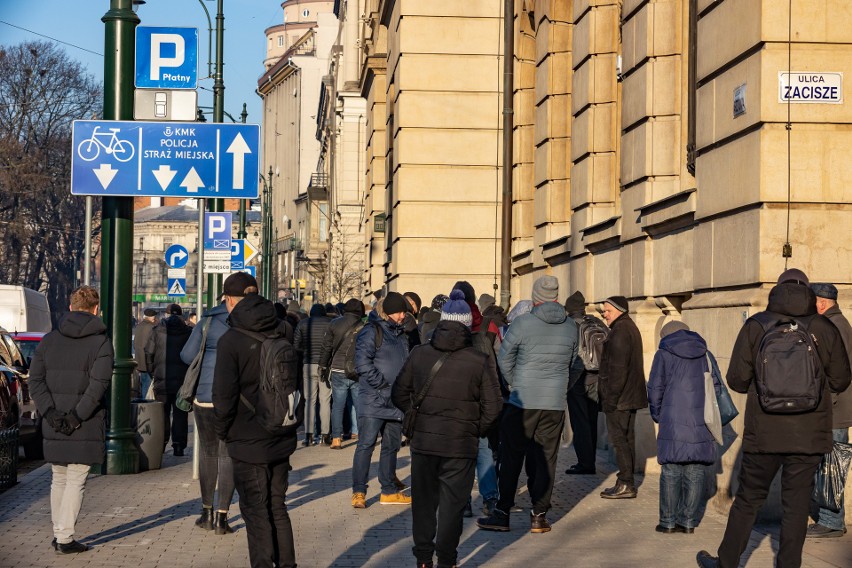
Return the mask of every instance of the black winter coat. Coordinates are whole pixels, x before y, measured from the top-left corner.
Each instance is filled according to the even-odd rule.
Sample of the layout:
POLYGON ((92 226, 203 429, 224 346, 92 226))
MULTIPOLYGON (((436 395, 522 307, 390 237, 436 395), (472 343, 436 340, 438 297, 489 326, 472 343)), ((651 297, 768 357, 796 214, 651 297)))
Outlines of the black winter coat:
POLYGON ((404 412, 410 407, 413 399, 426 382, 434 364, 447 352, 452 353, 436 375, 418 413, 411 445, 411 452, 453 458, 476 458, 478 451, 478 438, 483 437, 498 418, 503 405, 493 356, 489 358, 472 347, 471 333, 462 323, 442 321, 437 326, 429 344, 416 347, 411 353, 393 386, 391 395, 393 403, 404 412))
MULTIPOLYGON (((842 429, 852 427, 852 388, 848 388, 842 393, 833 395, 833 399, 834 403, 832 412, 834 429, 842 429)), ((829 319, 836 327, 840 333, 847 356, 852 364, 852 326, 847 319, 842 313, 838 305, 834 305, 823 313, 823 316, 829 319)))
POLYGON ((356 313, 345 313, 343 316, 333 319, 329 325, 323 339, 322 350, 318 363, 320 367, 341 371, 345 369, 345 361, 347 350, 354 341, 361 323, 361 319, 356 313))
POLYGON ((161 322, 154 330, 149 338, 145 348, 146 365, 153 376, 153 386, 155 395, 175 395, 182 386, 188 366, 180 357, 180 353, 187 342, 192 332, 192 328, 186 324, 180 315, 172 315, 161 322))
POLYGON ((832 403, 831 392, 841 392, 850 385, 850 366, 841 337, 836 327, 823 316, 817 315, 814 294, 809 287, 793 283, 776 285, 770 292, 767 311, 776 314, 800 317, 809 320, 808 330, 816 339, 817 351, 826 376, 824 392, 818 408, 811 412, 800 414, 771 414, 764 412, 759 403, 754 382, 756 360, 763 329, 760 323, 752 319, 746 321, 735 342, 727 375, 728 386, 734 391, 748 394, 744 421, 743 452, 761 453, 824 454, 832 449, 832 403))
POLYGON ((321 356, 324 336, 332 320, 326 314, 324 307, 318 304, 311 307, 311 317, 301 320, 295 330, 293 344, 297 351, 301 353, 305 364, 318 364, 321 356))
POLYGON ((648 402, 644 371, 642 339, 639 330, 628 314, 624 313, 614 320, 610 326, 611 331, 604 343, 598 379, 599 397, 604 412, 635 410, 648 407, 648 402))
MULTIPOLYGON (((212 395, 216 425, 217 437, 226 441, 230 457, 247 463, 275 463, 288 458, 296 449, 296 434, 276 435, 269 432, 255 419, 254 415, 240 399, 242 393, 252 405, 257 405, 260 370, 260 342, 235 330, 239 328, 266 334, 281 334, 273 303, 258 295, 250 294, 236 305, 229 316, 230 329, 223 334, 218 343, 212 395)), ((297 371, 295 360, 289 370, 296 381, 297 371)))
POLYGON ((113 347, 106 335, 106 325, 97 317, 87 312, 75 311, 65 314, 59 321, 58 327, 43 338, 36 350, 30 367, 29 378, 30 392, 38 410, 43 414, 54 408, 63 414, 74 410, 82 421, 81 427, 68 436, 53 430, 45 419, 42 423, 43 445, 45 461, 57 464, 102 464, 105 453, 105 405, 103 399, 111 381, 114 358, 113 347))

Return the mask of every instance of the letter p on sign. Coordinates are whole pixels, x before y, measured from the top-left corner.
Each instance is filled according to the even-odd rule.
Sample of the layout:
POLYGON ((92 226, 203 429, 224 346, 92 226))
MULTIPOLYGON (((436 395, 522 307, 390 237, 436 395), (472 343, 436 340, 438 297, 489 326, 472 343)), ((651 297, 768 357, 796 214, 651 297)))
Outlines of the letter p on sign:
POLYGON ((136 31, 136 55, 135 86, 139 88, 162 89, 193 89, 197 88, 198 64, 198 30, 194 28, 160 27, 151 27, 137 26, 136 31))
POLYGON ((150 76, 151 80, 160 80, 160 71, 162 67, 171 68, 179 68, 184 63, 185 57, 185 44, 184 39, 181 35, 175 34, 165 34, 155 33, 151 35, 151 53, 150 76), (164 49, 164 46, 174 46, 174 49, 164 49), (164 53, 169 53, 173 51, 173 56, 165 56, 164 53))

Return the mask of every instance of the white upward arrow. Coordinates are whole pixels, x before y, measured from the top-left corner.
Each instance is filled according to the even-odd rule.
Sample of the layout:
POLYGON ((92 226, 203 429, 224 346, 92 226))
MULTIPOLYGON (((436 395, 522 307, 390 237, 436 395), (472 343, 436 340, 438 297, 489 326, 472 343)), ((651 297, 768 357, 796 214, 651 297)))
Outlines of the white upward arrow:
POLYGON ((99 168, 93 169, 93 171, 104 189, 108 187, 118 172, 118 170, 112 168, 111 164, 101 164, 99 168))
POLYGON ((244 176, 245 154, 252 152, 239 132, 236 137, 225 152, 233 154, 233 189, 244 189, 244 176))
POLYGON ((159 169, 152 172, 162 189, 165 191, 175 176, 177 172, 176 170, 172 170, 168 165, 160 165, 159 169))
POLYGON ((197 193, 200 187, 204 186, 204 183, 193 166, 180 184, 181 187, 185 187, 187 190, 187 192, 193 192, 197 193))

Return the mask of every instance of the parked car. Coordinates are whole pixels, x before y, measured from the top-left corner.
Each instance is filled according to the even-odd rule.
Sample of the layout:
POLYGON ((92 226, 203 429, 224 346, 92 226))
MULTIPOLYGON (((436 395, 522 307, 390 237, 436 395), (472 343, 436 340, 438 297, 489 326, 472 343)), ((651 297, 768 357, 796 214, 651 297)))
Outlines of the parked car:
MULTIPOLYGON (((25 454, 28 459, 41 459, 43 456, 41 426, 41 417, 29 395, 27 380, 29 363, 32 357, 26 358, 11 334, 4 329, 0 327, 0 364, 8 369, 7 373, 14 373, 19 386, 19 443, 24 449, 25 454)), ((45 334, 40 334, 28 334, 33 336, 45 334)))

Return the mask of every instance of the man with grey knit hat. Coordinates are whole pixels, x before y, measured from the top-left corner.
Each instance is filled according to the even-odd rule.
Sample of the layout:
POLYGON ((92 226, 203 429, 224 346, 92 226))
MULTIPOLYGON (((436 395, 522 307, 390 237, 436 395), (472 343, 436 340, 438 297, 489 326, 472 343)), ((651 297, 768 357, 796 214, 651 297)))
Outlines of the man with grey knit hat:
POLYGON ((611 296, 604 301, 603 316, 611 331, 604 343, 598 379, 598 390, 602 409, 605 414, 609 439, 613 447, 618 467, 617 481, 614 486, 601 492, 601 498, 616 499, 636 498, 637 494, 634 479, 635 455, 635 425, 636 411, 647 407, 648 403, 644 371, 642 339, 638 328, 628 314, 629 304, 625 296, 611 296))
POLYGON ((544 533, 551 530, 546 514, 550 507, 560 437, 565 419, 565 395, 570 378, 582 372, 582 363, 578 355, 578 327, 558 302, 559 281, 553 276, 542 276, 535 281, 532 292, 533 311, 514 320, 503 339, 498 357, 498 365, 511 391, 501 424, 500 447, 499 500, 492 513, 476 522, 484 530, 509 531, 509 512, 513 506, 519 478, 525 458, 533 461, 527 486, 533 506, 530 513, 531 533, 544 533))

